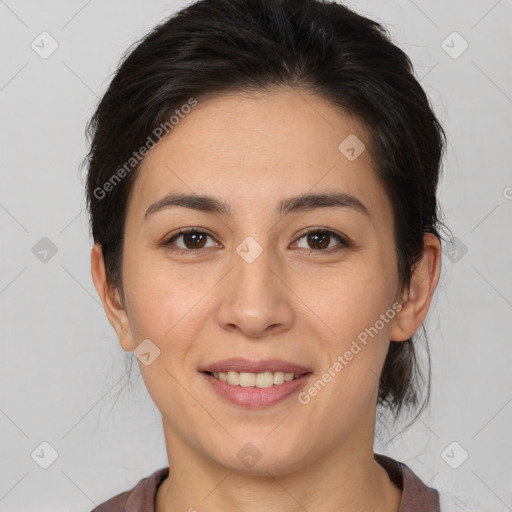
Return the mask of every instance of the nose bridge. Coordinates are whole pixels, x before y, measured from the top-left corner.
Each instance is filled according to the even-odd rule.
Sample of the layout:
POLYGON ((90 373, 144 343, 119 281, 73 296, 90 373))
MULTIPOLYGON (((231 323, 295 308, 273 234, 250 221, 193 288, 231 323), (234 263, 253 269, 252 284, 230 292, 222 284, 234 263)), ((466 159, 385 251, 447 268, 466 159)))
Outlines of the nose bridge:
POLYGON ((277 263, 272 259, 271 249, 262 245, 253 236, 247 236, 235 249, 236 255, 233 259, 235 268, 233 277, 236 281, 236 290, 246 288, 242 295, 248 297, 263 292, 273 296, 274 286, 271 281, 275 280, 275 275, 270 271, 271 265, 277 263))
POLYGON ((239 328, 246 336, 255 337, 262 336, 271 326, 274 331, 289 328, 293 318, 293 312, 287 296, 286 288, 275 275, 279 270, 279 263, 271 251, 258 242, 255 237, 247 236, 236 248, 233 257, 233 268, 228 276, 219 311, 219 321, 224 328, 239 328))

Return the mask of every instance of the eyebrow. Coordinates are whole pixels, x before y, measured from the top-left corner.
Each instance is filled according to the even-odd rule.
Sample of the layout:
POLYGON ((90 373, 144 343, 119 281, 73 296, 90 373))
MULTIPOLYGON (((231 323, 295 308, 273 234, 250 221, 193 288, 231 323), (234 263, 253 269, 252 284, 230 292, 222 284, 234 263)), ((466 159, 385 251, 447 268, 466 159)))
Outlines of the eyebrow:
MULTIPOLYGON (((333 193, 307 194, 284 199, 280 202, 277 210, 280 215, 284 215, 295 212, 310 211, 319 208, 350 208, 366 216, 370 216, 368 210, 360 200, 349 194, 341 192, 333 193)), ((208 195, 186 194, 180 194, 172 193, 159 200, 149 206, 145 214, 146 219, 157 212, 174 207, 182 207, 200 211, 218 214, 230 217, 232 215, 230 207, 227 203, 208 195)))

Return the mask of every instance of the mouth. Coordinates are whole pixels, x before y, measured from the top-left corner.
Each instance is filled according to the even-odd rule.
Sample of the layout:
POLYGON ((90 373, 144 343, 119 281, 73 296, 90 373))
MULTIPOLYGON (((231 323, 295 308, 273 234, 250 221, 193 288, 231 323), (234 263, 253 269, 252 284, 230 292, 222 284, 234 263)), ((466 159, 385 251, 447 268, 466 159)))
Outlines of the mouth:
POLYGON ((274 405, 299 392, 308 382, 313 373, 312 369, 298 364, 277 359, 269 359, 257 361, 244 358, 232 358, 216 362, 197 369, 204 377, 207 383, 217 396, 235 405, 256 408, 274 405))
POLYGON ((233 386, 245 387, 246 388, 255 387, 261 389, 282 385, 286 382, 298 379, 310 373, 309 372, 298 374, 291 372, 274 371, 276 372, 267 371, 257 373, 232 371, 222 372, 212 372, 206 371, 204 372, 214 378, 233 386))

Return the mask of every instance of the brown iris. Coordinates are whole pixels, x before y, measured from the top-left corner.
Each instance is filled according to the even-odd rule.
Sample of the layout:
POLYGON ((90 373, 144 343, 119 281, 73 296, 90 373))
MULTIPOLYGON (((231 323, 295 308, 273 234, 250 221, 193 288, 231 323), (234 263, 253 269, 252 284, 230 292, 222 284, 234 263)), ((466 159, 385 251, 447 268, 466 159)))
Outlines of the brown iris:
POLYGON ((308 244, 312 245, 314 249, 324 249, 328 247, 330 239, 330 235, 325 233, 319 232, 312 233, 308 233, 307 238, 308 244))

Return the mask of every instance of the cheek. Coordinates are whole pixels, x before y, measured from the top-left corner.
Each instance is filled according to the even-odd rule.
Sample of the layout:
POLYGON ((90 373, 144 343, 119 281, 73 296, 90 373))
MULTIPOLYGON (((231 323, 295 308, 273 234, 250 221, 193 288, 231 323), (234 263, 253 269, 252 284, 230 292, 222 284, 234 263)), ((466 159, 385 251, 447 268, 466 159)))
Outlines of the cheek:
MULTIPOLYGON (((310 301, 306 301, 321 321, 315 320, 316 330, 316 338, 320 339, 323 352, 321 376, 330 389, 324 396, 333 394, 333 401, 344 404, 343 409, 359 409, 373 399, 378 389, 379 377, 389 344, 389 330, 396 313, 392 306, 394 298, 395 278, 392 268, 375 258, 368 258, 365 264, 355 265, 331 275, 317 276, 314 282, 309 282, 309 290, 317 290, 310 294, 310 301)), ((304 286, 299 293, 307 292, 304 286)), ((323 389, 321 382, 317 387, 323 389)))
POLYGON ((199 269, 200 265, 177 266, 160 259, 152 259, 141 253, 140 258, 132 257, 130 261, 126 259, 126 294, 129 307, 130 326, 138 344, 145 339, 149 339, 158 347, 159 355, 149 367, 139 363, 139 368, 149 394, 157 406, 161 411, 181 409, 193 410, 195 406, 189 399, 189 395, 183 392, 181 386, 184 381, 184 375, 191 376, 195 370, 194 364, 198 352, 209 349, 196 343, 204 337, 201 333, 211 322, 214 312, 215 285, 225 272, 206 272, 199 269))
POLYGON ((192 332, 186 333, 191 329, 198 328, 200 323, 188 320, 202 313, 208 301, 208 291, 212 286, 213 273, 206 273, 191 264, 187 268, 175 266, 161 258, 152 258, 142 253, 133 253, 125 262, 124 267, 126 278, 125 292, 129 308, 130 323, 134 332, 140 339, 149 338, 155 341, 156 345, 164 345, 170 343, 178 350, 188 340, 193 339, 192 332))
POLYGON ((147 260, 147 262, 133 258, 132 262, 126 262, 127 285, 125 290, 129 307, 130 325, 137 344, 146 339, 150 339, 158 348, 159 354, 152 364, 147 366, 139 362, 139 369, 149 394, 160 411, 188 410, 192 414, 195 406, 187 393, 183 393, 184 373, 191 369, 186 367, 194 359, 189 357, 192 351, 197 350, 196 343, 201 336, 200 332, 211 315, 209 308, 209 294, 205 293, 212 288, 211 279, 199 272, 177 272, 169 266, 147 260))
MULTIPOLYGON (((298 296, 303 297, 303 301, 316 315, 321 322, 326 327, 325 331, 330 344, 343 346, 346 342, 358 336, 364 329, 374 325, 381 315, 385 313, 392 306, 396 285, 394 281, 395 277, 391 267, 374 258, 368 257, 355 264, 342 266, 336 269, 325 270, 320 273, 308 275, 304 274, 292 285, 298 296)), ((381 330, 386 333, 389 324, 386 324, 381 330)))

